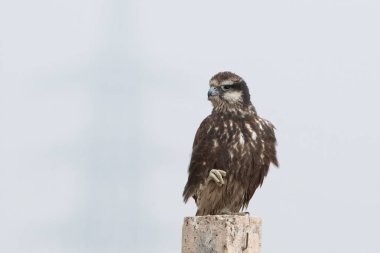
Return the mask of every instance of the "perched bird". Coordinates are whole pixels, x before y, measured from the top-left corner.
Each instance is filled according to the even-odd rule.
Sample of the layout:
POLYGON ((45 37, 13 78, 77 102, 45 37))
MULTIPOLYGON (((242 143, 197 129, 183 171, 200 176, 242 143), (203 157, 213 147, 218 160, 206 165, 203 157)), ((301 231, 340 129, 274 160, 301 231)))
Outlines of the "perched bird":
POLYGON ((188 171, 188 180, 183 193, 184 202, 187 202, 190 197, 194 198, 198 209, 195 215, 237 214, 243 209, 248 207, 249 202, 257 188, 262 185, 264 178, 267 174, 271 163, 278 166, 276 154, 276 139, 273 125, 258 115, 250 100, 250 93, 244 80, 236 74, 229 72, 220 72, 212 77, 209 84, 208 98, 213 106, 212 114, 204 119, 196 133, 193 145, 191 159, 188 171))

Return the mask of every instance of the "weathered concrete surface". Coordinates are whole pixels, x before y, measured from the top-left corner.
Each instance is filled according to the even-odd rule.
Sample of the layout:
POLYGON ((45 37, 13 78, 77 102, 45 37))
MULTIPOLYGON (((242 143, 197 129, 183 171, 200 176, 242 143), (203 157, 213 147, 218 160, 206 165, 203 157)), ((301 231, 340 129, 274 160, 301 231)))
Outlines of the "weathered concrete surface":
POLYGON ((212 215, 210 216, 204 216, 186 217, 184 220, 182 235, 182 253, 260 253, 261 243, 261 219, 256 217, 232 215, 212 215))

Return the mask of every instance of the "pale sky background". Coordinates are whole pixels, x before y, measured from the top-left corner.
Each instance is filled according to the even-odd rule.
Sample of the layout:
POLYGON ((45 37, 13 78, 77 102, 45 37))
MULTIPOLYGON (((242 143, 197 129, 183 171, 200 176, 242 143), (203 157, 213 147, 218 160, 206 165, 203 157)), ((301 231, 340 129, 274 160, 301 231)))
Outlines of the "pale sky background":
POLYGON ((215 72, 230 70, 242 76, 249 85, 253 101, 260 115, 274 123, 277 128, 280 169, 272 169, 263 186, 252 199, 248 211, 263 218, 263 253, 380 252, 379 236, 380 218, 380 170, 378 161, 380 154, 380 31, 380 2, 376 0, 173 1, 66 0, 0 1, 0 253, 101 253, 180 252, 182 218, 196 213, 193 201, 184 206, 181 195, 187 176, 187 170, 194 134, 201 121, 212 109, 207 99, 208 81, 215 72))

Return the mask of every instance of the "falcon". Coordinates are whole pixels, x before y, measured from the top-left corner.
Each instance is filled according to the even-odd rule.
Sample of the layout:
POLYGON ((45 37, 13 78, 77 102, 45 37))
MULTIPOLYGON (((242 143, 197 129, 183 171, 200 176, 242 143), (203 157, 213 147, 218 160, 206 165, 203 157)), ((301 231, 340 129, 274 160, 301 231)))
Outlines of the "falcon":
POLYGON ((262 185, 271 164, 278 166, 278 161, 276 155, 276 139, 273 124, 258 115, 255 108, 251 102, 249 90, 245 81, 237 75, 231 72, 220 72, 212 77, 209 83, 208 99, 213 105, 212 113, 202 121, 196 133, 193 145, 191 158, 188 170, 188 180, 184 188, 183 195, 185 203, 193 196, 197 206, 196 216, 211 215, 236 214, 248 207, 249 202, 258 187, 262 185))

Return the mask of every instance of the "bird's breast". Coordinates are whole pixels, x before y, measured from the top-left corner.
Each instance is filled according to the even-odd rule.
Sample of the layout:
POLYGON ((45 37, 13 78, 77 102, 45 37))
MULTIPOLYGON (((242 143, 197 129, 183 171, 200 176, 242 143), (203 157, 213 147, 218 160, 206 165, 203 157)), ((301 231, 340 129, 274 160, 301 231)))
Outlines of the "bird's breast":
POLYGON ((212 124, 211 123, 207 131, 207 135, 209 139, 210 151, 214 153, 218 158, 231 166, 236 166, 242 161, 247 165, 249 159, 251 162, 255 161, 259 162, 264 159, 265 143, 263 137, 263 132, 264 128, 261 121, 259 119, 255 120, 235 120, 227 118, 221 118, 212 124))

